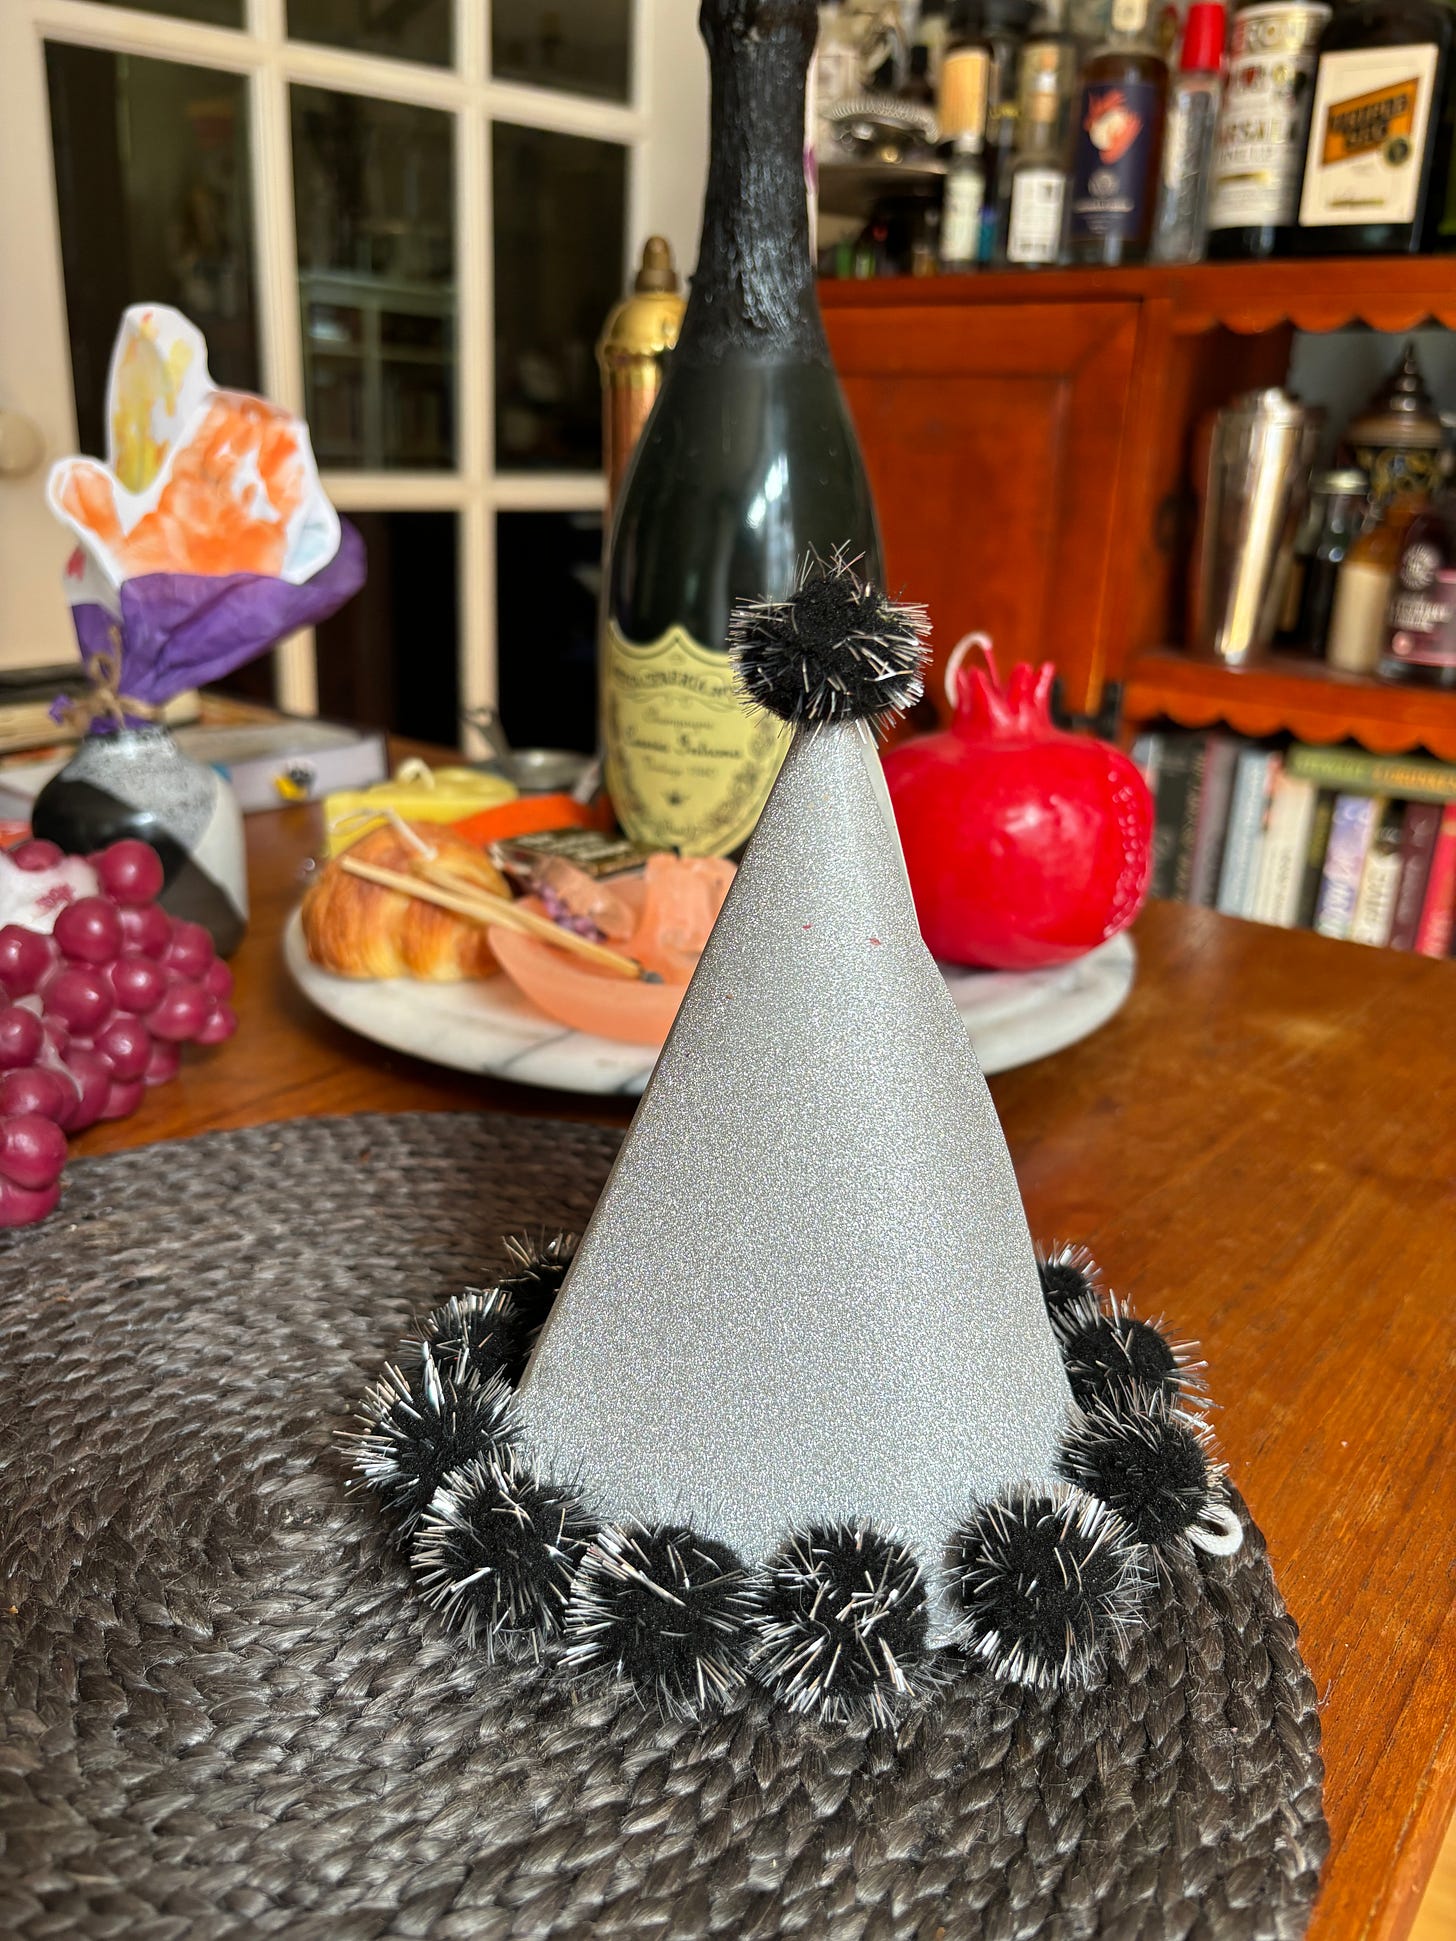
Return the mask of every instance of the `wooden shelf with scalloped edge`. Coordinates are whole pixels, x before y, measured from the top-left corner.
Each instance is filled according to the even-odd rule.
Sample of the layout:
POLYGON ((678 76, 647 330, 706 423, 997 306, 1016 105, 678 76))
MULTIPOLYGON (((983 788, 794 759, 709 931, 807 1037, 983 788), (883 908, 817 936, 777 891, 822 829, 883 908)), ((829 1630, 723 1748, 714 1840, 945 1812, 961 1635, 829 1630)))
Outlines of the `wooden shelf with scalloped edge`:
POLYGON ((1126 667, 1121 710, 1126 721, 1138 724, 1165 717, 1191 729, 1223 725, 1254 738, 1287 732, 1302 741, 1322 744, 1350 740, 1377 754, 1394 754, 1423 749, 1440 759, 1456 762, 1456 693, 1343 673, 1320 662, 1279 655, 1255 667, 1236 669, 1171 651, 1139 655, 1126 667))
POLYGON ((1221 327, 1238 335, 1255 335, 1287 325, 1321 333, 1360 322, 1380 331, 1401 332, 1432 321, 1456 328, 1456 255, 1310 259, 1099 269, 1002 270, 911 279, 823 280, 818 289, 826 307, 924 306, 1039 302, 1161 300, 1169 304, 1171 329, 1176 336, 1195 336, 1221 327))

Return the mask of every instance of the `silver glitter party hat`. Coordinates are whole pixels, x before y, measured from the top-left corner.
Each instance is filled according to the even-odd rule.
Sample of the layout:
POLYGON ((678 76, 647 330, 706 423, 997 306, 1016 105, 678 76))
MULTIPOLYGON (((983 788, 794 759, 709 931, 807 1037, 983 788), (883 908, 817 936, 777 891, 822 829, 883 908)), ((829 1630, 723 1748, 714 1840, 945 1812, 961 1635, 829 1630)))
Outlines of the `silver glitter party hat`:
POLYGON ((606 1520, 684 1523, 755 1564, 808 1526, 866 1520, 907 1540, 928 1579, 939 1571, 952 1530, 969 1506, 1023 1482, 1051 1485, 1070 1398, 1003 1134, 963 1023, 921 938, 866 707, 839 725, 815 725, 807 678, 796 664, 798 731, 566 1282, 519 1389, 527 1449, 553 1477, 574 1477, 606 1520))
POLYGON ((1196 1552, 1227 1559, 1244 1538, 1204 1421, 1198 1363, 1108 1293, 1082 1248, 1033 1255, 1006 1146, 965 1030, 923 945, 871 729, 919 694, 926 616, 879 594, 840 557, 811 561, 791 597, 737 609, 730 636, 743 692, 796 727, 786 760, 579 1249, 568 1235, 512 1243, 509 1273, 446 1301, 363 1399, 354 1467, 381 1500, 433 1609, 488 1656, 542 1661, 575 1685, 623 1686, 666 1717, 696 1720, 753 1692, 830 1727, 887 1725, 968 1677, 1066 1689, 1121 1675, 1130 1636, 1148 1626, 1154 1589, 1196 1552))

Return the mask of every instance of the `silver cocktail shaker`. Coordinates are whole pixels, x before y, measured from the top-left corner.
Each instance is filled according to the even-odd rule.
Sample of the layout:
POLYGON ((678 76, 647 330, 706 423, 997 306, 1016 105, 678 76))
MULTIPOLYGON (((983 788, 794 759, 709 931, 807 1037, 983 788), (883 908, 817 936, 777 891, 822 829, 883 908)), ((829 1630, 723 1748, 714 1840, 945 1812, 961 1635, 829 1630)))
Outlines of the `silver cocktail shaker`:
POLYGON ((1199 534, 1194 551, 1191 650, 1231 666, 1242 666, 1268 652, 1276 631, 1297 530, 1306 502, 1311 467, 1318 448, 1324 412, 1275 387, 1243 394, 1205 423, 1206 461, 1198 470, 1203 484, 1199 534))

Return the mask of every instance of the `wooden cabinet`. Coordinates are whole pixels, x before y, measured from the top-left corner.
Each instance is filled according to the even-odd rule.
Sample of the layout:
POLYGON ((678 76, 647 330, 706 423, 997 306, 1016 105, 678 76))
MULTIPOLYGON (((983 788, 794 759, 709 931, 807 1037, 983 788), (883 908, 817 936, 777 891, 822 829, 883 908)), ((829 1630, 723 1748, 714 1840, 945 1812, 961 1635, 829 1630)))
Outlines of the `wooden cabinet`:
POLYGON ((1096 715, 1114 682, 1129 723, 1166 716, 1195 727, 1222 720, 1253 735, 1287 729, 1309 741, 1354 738, 1384 753, 1420 747, 1456 760, 1456 695, 1397 688, 1300 661, 1233 671, 1176 653, 1185 638, 1186 577, 1194 514, 1189 462, 1198 419, 1244 389, 1285 381, 1294 329, 1323 331, 1360 323, 1395 332, 1432 320, 1456 326, 1456 258, 1398 258, 1096 271, 997 272, 977 276, 822 283, 825 322, 878 500, 890 585, 930 604, 938 666, 966 630, 990 632, 1000 660, 1053 658, 1067 708, 1096 715))
POLYGON ((1122 624, 1113 576, 1118 469, 1129 415, 1140 316, 1135 301, 1077 307, 1052 304, 831 307, 827 314, 834 355, 861 441, 882 525, 889 581, 931 608, 939 663, 965 632, 984 629, 1009 656, 1055 658, 1083 706, 1122 624))

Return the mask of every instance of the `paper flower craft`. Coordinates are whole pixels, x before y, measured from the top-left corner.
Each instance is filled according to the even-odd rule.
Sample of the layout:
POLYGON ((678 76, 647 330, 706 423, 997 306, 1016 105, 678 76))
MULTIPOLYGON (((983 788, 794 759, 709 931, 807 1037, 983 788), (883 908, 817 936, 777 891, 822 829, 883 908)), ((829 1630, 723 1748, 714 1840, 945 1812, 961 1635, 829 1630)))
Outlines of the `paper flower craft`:
POLYGON ((262 398, 214 386, 201 333, 176 311, 161 305, 137 305, 125 311, 113 351, 108 386, 107 463, 79 456, 57 462, 48 481, 48 503, 79 542, 66 568, 66 589, 81 652, 99 693, 87 712, 100 724, 147 720, 172 696, 190 686, 218 679, 298 628, 316 623, 338 609, 363 582, 366 564, 359 534, 341 520, 322 489, 305 423, 262 398))

